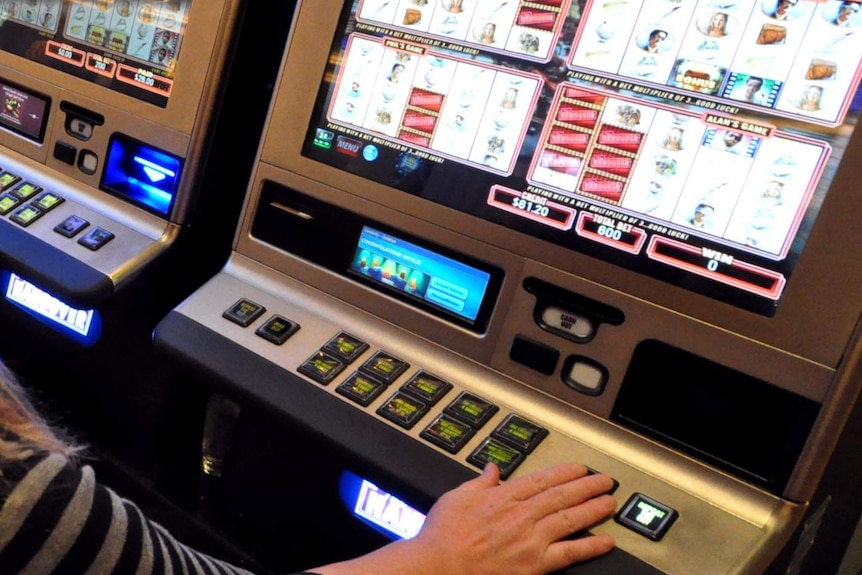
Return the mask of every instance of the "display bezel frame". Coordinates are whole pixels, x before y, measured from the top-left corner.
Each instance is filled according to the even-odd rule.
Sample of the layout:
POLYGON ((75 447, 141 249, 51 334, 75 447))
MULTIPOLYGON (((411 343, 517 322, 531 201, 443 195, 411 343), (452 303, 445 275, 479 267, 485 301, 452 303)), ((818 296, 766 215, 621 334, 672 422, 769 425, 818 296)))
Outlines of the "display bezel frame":
POLYGON ((51 116, 52 100, 50 96, 25 87, 0 76, 0 86, 6 86, 25 93, 30 97, 40 100, 44 106, 40 128, 37 135, 28 132, 22 129, 17 129, 13 126, 0 119, 0 127, 14 133, 26 138, 38 144, 44 143, 48 125, 51 116))
MULTIPOLYGON (((851 190, 854 182, 862 178, 862 166, 843 162, 836 171, 828 193, 776 313, 770 318, 688 290, 683 283, 675 285, 624 268, 497 225, 316 162, 302 155, 303 138, 284 139, 282 134, 305 134, 316 103, 317 89, 330 60, 331 40, 339 23, 341 2, 323 2, 313 5, 302 3, 297 10, 268 126, 258 160, 339 191, 347 202, 373 202, 528 259, 544 264, 672 310, 828 366, 837 366, 861 311, 862 304, 848 287, 862 282, 862 264, 847 251, 835 247, 862 243, 862 228, 847 220, 856 208, 851 190)), ((852 157, 862 151, 862 137, 857 135, 849 140, 844 157, 852 157)), ((252 207, 256 199, 253 192, 247 203, 252 207)), ((238 246, 243 249, 242 232, 238 246)))

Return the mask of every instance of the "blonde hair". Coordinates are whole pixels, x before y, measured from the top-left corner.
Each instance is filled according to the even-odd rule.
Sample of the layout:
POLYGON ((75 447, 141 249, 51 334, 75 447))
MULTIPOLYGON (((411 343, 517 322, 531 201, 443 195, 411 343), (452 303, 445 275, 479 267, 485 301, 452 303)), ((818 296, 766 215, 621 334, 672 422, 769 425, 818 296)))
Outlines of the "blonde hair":
POLYGON ((83 446, 71 439, 64 429, 52 425, 37 409, 32 398, 16 376, 4 363, 0 360, 0 429, 8 433, 0 435, 0 466, 4 462, 21 460, 37 452, 46 452, 60 454, 73 459, 83 450, 83 446))

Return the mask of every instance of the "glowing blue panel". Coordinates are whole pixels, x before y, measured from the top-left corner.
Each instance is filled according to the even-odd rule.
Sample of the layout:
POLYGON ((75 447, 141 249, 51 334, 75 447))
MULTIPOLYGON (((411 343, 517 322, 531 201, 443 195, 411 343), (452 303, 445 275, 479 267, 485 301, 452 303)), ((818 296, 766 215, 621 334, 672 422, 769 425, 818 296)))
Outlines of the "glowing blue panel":
POLYGON ((358 476, 350 471, 344 471, 340 478, 339 487, 342 500, 347 507, 357 517, 378 531, 393 539, 408 539, 417 535, 425 521, 426 516, 400 499, 381 489, 371 482, 358 476))
POLYGON ((0 285, 5 286, 4 292, 7 300, 11 302, 45 324, 72 339, 86 346, 91 346, 98 340, 101 333, 101 319, 99 313, 94 310, 80 310, 72 307, 34 285, 16 274, 4 271, 0 273, 0 285))
POLYGON ((102 188, 131 202, 159 215, 167 216, 173 204, 181 175, 182 163, 180 159, 168 153, 123 135, 115 134, 111 139, 102 184, 102 188))

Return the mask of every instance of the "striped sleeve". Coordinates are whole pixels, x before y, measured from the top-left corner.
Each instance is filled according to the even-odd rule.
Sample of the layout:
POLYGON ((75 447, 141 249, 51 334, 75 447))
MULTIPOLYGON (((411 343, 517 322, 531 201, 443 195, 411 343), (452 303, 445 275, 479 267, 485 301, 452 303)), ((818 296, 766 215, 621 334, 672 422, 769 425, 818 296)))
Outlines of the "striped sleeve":
POLYGON ((79 573, 88 575, 252 575, 247 571, 196 551, 178 541, 163 527, 147 519, 138 507, 97 482, 91 467, 73 468, 63 456, 52 455, 37 461, 31 469, 19 479, 2 502, 0 511, 0 573, 7 575, 44 575, 66 573, 79 573))

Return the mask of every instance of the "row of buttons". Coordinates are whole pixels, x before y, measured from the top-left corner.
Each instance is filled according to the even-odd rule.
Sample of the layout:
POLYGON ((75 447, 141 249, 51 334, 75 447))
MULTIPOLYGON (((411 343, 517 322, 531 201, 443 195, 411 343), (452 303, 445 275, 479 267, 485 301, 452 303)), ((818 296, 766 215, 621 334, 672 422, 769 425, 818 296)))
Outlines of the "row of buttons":
MULTIPOLYGON (((546 429, 511 412, 467 458, 468 462, 480 468, 491 462, 497 464, 504 480, 513 472, 548 434, 546 429)), ((419 433, 421 437, 453 454, 458 452, 487 422, 500 408, 475 394, 463 391, 419 433)), ((406 429, 410 429, 423 417, 453 388, 451 383, 420 369, 378 408, 377 414, 406 429)), ((379 349, 334 390, 365 408, 411 367, 409 363, 379 349)), ((326 386, 370 347, 367 343, 342 331, 333 337, 297 368, 299 372, 326 386)), ((263 306, 243 298, 222 313, 224 317, 247 328, 267 311, 263 306)), ((288 325, 289 329, 279 329, 279 334, 293 334, 299 328, 298 324, 274 314, 255 333, 277 344, 283 343, 289 335, 274 341, 270 336, 273 325, 288 325)))
MULTIPOLYGON (((10 213, 9 219, 22 227, 27 227, 40 218, 64 202, 64 198, 37 185, 23 180, 19 175, 0 169, 0 216, 4 216, 10 213)), ((114 234, 100 227, 95 227, 78 240, 79 244, 95 251, 114 238, 114 234)), ((73 238, 91 224, 79 216, 71 215, 55 227, 54 231, 68 238, 73 238)))
MULTIPOLYGON (((510 413, 467 458, 468 462, 482 469, 489 461, 499 466, 501 478, 506 479, 514 471, 548 434, 546 429, 514 413, 510 413)), ((497 406, 470 392, 463 391, 440 412, 419 434, 422 438, 454 454, 499 410, 497 406)), ((376 413, 406 429, 410 429, 454 387, 451 383, 420 369, 378 408, 376 413)), ((410 364, 382 350, 378 350, 334 390, 365 408, 386 389, 410 368, 410 364)), ((370 347, 367 343, 346 332, 339 332, 298 367, 297 371, 326 386, 370 347)), ((634 493, 615 516, 617 522, 655 541, 661 540, 678 517, 678 512, 666 505, 641 493, 634 493)), ((275 313, 254 331, 257 335, 279 346, 299 329, 299 325, 275 313)), ((243 327, 248 327, 266 312, 266 307, 242 297, 221 315, 243 327)), ((611 494, 619 487, 615 479, 611 494)))

